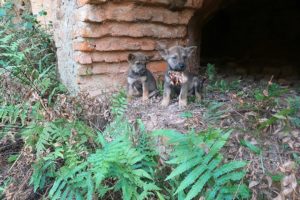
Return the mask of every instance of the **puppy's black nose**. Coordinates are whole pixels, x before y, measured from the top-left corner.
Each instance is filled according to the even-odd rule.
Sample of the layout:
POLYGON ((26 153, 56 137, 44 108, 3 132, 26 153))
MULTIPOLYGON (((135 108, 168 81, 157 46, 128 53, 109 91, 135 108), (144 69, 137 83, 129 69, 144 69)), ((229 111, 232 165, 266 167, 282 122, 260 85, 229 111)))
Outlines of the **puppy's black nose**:
POLYGON ((179 67, 182 69, 186 68, 185 67, 185 64, 181 63, 180 65, 179 63, 179 67))

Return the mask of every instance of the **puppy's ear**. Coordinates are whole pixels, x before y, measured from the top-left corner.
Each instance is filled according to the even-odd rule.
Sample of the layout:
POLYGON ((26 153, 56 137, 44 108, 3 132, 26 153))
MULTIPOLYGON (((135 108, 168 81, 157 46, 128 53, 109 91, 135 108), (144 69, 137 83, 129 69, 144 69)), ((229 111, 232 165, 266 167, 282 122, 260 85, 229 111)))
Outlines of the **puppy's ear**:
POLYGON ((132 63, 132 61, 133 63, 136 57, 133 53, 129 53, 128 56, 128 62, 132 63))
POLYGON ((159 53, 163 59, 167 60, 169 53, 167 48, 166 45, 159 42, 157 44, 157 49, 159 52, 159 53))
POLYGON ((191 47, 186 47, 185 50, 188 57, 192 55, 191 54, 197 49, 197 46, 189 46, 191 47))

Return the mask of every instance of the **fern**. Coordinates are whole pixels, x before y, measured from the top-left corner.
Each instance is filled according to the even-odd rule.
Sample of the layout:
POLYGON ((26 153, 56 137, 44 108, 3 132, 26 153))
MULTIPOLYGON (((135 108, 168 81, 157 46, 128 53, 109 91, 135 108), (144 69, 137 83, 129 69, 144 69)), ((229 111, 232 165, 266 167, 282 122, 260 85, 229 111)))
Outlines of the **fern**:
POLYGON ((140 154, 137 150, 133 148, 131 142, 124 136, 111 142, 106 142, 103 148, 98 150, 93 154, 88 157, 87 161, 78 166, 73 169, 64 170, 59 178, 55 182, 49 193, 49 197, 52 199, 60 199, 61 196, 69 198, 82 199, 92 199, 96 192, 102 198, 109 190, 121 191, 123 199, 143 199, 150 195, 153 195, 152 191, 160 190, 154 183, 150 175, 146 171, 139 167, 139 163, 143 162, 144 156, 140 154), (112 188, 107 189, 103 182, 108 179, 117 180, 112 188))
POLYGON ((118 129, 107 128, 106 132, 116 136, 112 141, 109 137, 108 140, 99 131, 95 146, 98 148, 88 149, 87 143, 91 137, 95 137, 94 133, 81 122, 67 122, 64 120, 57 120, 53 122, 47 122, 39 124, 33 124, 24 131, 23 135, 27 142, 35 147, 37 152, 38 158, 34 166, 34 172, 31 179, 35 191, 44 189, 47 181, 54 179, 54 182, 48 194, 48 198, 53 199, 94 199, 96 196, 103 197, 109 192, 117 192, 121 193, 124 199, 144 199, 156 195, 160 189, 155 183, 153 179, 156 164, 155 157, 156 155, 147 136, 145 134, 145 130, 141 122, 139 122, 140 132, 136 146, 131 139, 135 136, 135 130, 125 121, 120 122, 120 127, 128 127, 120 133, 118 129), (86 156, 80 156, 84 151, 86 156), (106 182, 110 182, 109 187, 106 182))
POLYGON ((18 104, 16 105, 10 104, 8 105, 2 105, 0 108, 0 120, 2 124, 7 124, 14 125, 19 123, 21 127, 25 125, 26 125, 26 121, 28 109, 28 106, 26 105, 18 104))
POLYGON ((225 80, 221 79, 222 80, 216 80, 217 75, 215 67, 215 65, 213 64, 208 63, 207 65, 206 72, 206 76, 207 76, 209 81, 209 85, 207 87, 208 90, 213 91, 219 91, 223 93, 225 93, 232 90, 236 90, 240 88, 240 84, 241 80, 235 80, 230 82, 230 81, 225 80))
POLYGON ((144 125, 140 119, 138 119, 137 122, 138 127, 138 131, 136 131, 137 135, 138 136, 135 136, 137 141, 137 145, 135 147, 140 154, 145 156, 144 157, 143 162, 139 163, 142 169, 143 169, 153 177, 154 177, 154 170, 157 166, 157 159, 158 155, 154 147, 155 146, 153 141, 152 140, 152 139, 147 132, 144 125))
POLYGON ((165 136, 169 137, 169 143, 174 145, 174 149, 171 155, 170 161, 168 163, 174 166, 173 170, 166 179, 166 181, 178 179, 180 180, 175 192, 176 195, 184 193, 187 195, 183 198, 189 200, 201 195, 206 197, 206 199, 224 199, 225 196, 237 197, 242 198, 248 198, 250 195, 248 189, 244 187, 241 189, 235 184, 242 180, 245 175, 245 171, 241 170, 247 163, 243 161, 232 161, 226 164, 222 164, 223 157, 220 151, 223 147, 228 139, 231 131, 224 132, 219 129, 211 129, 206 132, 198 134, 191 132, 185 135, 179 133, 175 131, 167 130, 161 130, 153 132, 154 135, 165 136), (228 190, 229 185, 232 188, 237 188, 234 190, 228 190))
POLYGON ((206 106, 208 111, 204 112, 203 117, 206 123, 210 125, 212 125, 217 122, 220 121, 222 115, 223 115, 228 112, 228 109, 223 109, 224 103, 215 101, 209 101, 206 106))
POLYGON ((267 127, 275 123, 280 120, 283 120, 288 126, 290 122, 292 126, 296 127, 300 127, 300 112, 299 114, 300 106, 300 97, 296 96, 295 98, 288 98, 287 101, 287 108, 284 108, 279 111, 267 120, 264 122, 260 124, 259 128, 262 129, 267 127))
POLYGON ((89 151, 86 144, 89 138, 95 136, 92 130, 84 125, 81 121, 72 122, 68 122, 64 120, 57 120, 53 122, 46 122, 37 124, 35 123, 29 126, 21 133, 25 140, 27 145, 31 145, 36 149, 37 159, 34 165, 34 171, 31 179, 35 192, 39 189, 43 189, 46 181, 57 176, 57 161, 63 159, 66 166, 70 167, 74 167, 83 162, 83 157, 81 154, 89 151))
POLYGON ((214 81, 216 77, 216 72, 215 65, 213 64, 208 63, 207 65, 206 74, 208 76, 208 80, 210 81, 214 81))
POLYGON ((120 90, 118 93, 113 95, 112 100, 111 111, 114 116, 123 116, 123 115, 125 112, 127 107, 127 103, 126 94, 124 90, 120 90))
POLYGON ((293 126, 300 128, 300 97, 298 96, 297 96, 293 98, 288 98, 287 101, 288 103, 288 107, 290 111, 288 116, 287 117, 293 126))
POLYGON ((23 13, 21 21, 15 19, 13 4, 8 2, 3 5, 6 14, 0 18, 0 69, 8 74, 23 84, 29 86, 40 95, 43 96, 49 95, 55 91, 56 93, 65 92, 65 88, 57 81, 56 72, 56 59, 54 43, 49 35, 38 23, 35 16, 25 12, 23 13))

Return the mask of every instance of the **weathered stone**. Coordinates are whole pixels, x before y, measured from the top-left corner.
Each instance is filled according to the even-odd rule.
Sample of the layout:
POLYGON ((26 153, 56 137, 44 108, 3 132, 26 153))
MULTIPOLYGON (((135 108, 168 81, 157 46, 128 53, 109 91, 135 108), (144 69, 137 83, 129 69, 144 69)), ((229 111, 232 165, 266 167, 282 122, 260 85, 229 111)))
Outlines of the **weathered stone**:
POLYGON ((78 52, 77 51, 74 55, 74 57, 75 61, 81 64, 92 64, 92 61, 93 63, 92 57, 90 53, 78 52))
POLYGON ((73 42, 73 28, 75 28, 77 23, 74 16, 77 6, 75 1, 61 0, 55 0, 51 1, 47 0, 31 0, 32 10, 33 14, 37 15, 39 20, 43 26, 47 27, 47 30, 51 30, 53 32, 55 43, 57 50, 58 73, 62 82, 68 89, 72 93, 78 92, 78 87, 76 79, 78 75, 77 72, 77 65, 74 59, 73 42), (40 16, 38 15, 40 11, 46 11, 48 15, 44 16, 40 16), (52 21, 53 23, 53 30, 49 29, 51 28, 46 25, 52 21))
POLYGON ((146 22, 144 21, 158 22, 166 24, 180 24, 185 25, 188 23, 194 12, 194 10, 188 9, 181 11, 177 12, 173 12, 165 8, 159 7, 136 6, 134 3, 130 3, 126 2, 127 3, 113 4, 107 4, 99 6, 93 5, 86 5, 78 9, 78 13, 77 17, 78 21, 89 22, 120 21, 133 22, 139 21, 146 22))
POLYGON ((121 36, 138 37, 145 37, 168 38, 182 38, 186 36, 187 30, 185 26, 167 26, 159 24, 145 23, 124 23, 112 22, 108 22, 102 25, 85 23, 80 23, 74 34, 75 37, 98 38, 109 36, 113 36, 117 37, 121 36))
POLYGON ((147 66, 147 67, 151 72, 156 73, 164 73, 166 71, 167 67, 167 63, 164 61, 156 61, 154 62, 150 62, 147 66))
POLYGON ((76 50, 85 52, 89 52, 94 51, 96 46, 87 41, 79 41, 81 42, 76 41, 74 42, 73 43, 73 49, 76 50))
MULTIPOLYGON (((161 5, 165 5, 167 6, 171 4, 172 0, 126 0, 129 2, 144 3, 148 4, 161 5)), ((87 4, 103 4, 103 3, 111 1, 112 0, 77 0, 78 6, 81 6, 87 4)), ((201 8, 204 0, 187 0, 187 1, 184 6, 184 7, 197 8, 201 8)))
MULTIPOLYGON (((92 39, 81 42, 74 42, 73 46, 74 50, 83 51, 94 51, 92 50, 101 51, 113 51, 140 50, 149 51, 156 50, 157 48, 157 42, 159 41, 153 38, 141 38, 119 37, 108 37, 106 38, 96 39, 92 39)), ((180 44, 181 45, 185 44, 185 40, 183 39, 176 39, 172 40, 162 40, 161 42, 165 43, 167 46, 171 46, 176 44, 180 44)))
POLYGON ((115 91, 121 87, 126 85, 126 74, 100 74, 102 75, 84 76, 79 76, 77 80, 78 85, 80 91, 86 91, 90 93, 90 95, 95 96, 106 92, 110 92, 115 91))
MULTIPOLYGON (((130 53, 134 53, 131 51, 124 51, 118 52, 120 51, 112 52, 94 52, 90 53, 86 52, 81 52, 79 51, 75 53, 75 61, 81 64, 89 64, 99 62, 114 63, 118 62, 122 62, 127 61, 128 55, 130 53)), ((151 56, 151 60, 161 60, 161 58, 158 52, 154 51, 138 51, 145 54, 146 55, 151 56)))
POLYGON ((84 76, 88 75, 101 74, 121 74, 126 72, 128 68, 128 64, 127 62, 123 62, 121 63, 94 63, 90 65, 79 65, 78 71, 79 75, 83 75, 84 76))

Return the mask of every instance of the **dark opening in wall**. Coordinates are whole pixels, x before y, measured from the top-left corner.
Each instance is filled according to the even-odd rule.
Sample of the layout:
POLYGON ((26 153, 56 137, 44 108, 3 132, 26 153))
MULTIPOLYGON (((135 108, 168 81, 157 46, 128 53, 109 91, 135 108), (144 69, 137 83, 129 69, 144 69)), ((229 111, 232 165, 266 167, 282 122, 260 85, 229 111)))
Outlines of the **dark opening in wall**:
POLYGON ((198 21, 198 23, 202 23, 201 28, 201 34, 199 30, 194 33, 194 41, 198 42, 201 47, 200 59, 202 67, 208 63, 214 63, 220 70, 225 69, 229 72, 252 74, 272 74, 276 77, 291 77, 299 79, 300 75, 300 0, 235 0, 212 14, 210 18, 205 23, 198 21))

